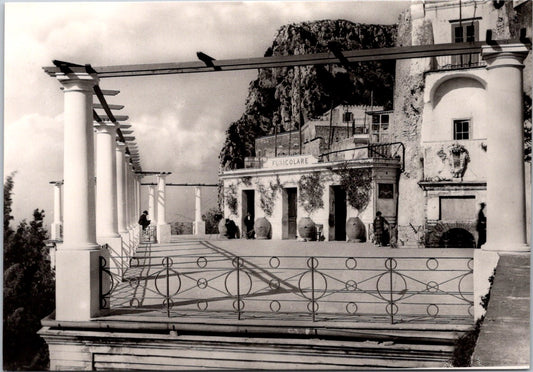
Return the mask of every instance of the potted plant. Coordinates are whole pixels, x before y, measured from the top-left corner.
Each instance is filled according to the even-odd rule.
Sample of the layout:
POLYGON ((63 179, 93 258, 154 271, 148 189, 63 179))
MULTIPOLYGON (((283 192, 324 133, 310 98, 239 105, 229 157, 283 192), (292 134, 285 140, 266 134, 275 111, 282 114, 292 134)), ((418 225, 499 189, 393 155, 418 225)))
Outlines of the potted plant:
MULTIPOLYGON (((265 187, 262 183, 257 183, 257 188, 259 192, 260 198, 260 207, 264 212, 267 217, 271 217, 273 212, 274 204, 277 194, 278 190, 282 187, 278 177, 276 183, 270 182, 268 187, 265 187)), ((271 239, 271 224, 266 217, 262 217, 257 219, 254 223, 254 230, 256 235, 256 239, 271 239)))
POLYGON ((366 229, 364 224, 361 220, 358 215, 366 209, 370 200, 372 184, 372 177, 371 170, 367 168, 356 168, 348 169, 346 166, 335 172, 340 175, 340 179, 341 187, 345 190, 348 203, 359 212, 357 216, 348 218, 346 222, 346 231, 348 242, 362 242, 366 241, 366 229))
POLYGON ((324 188, 319 171, 310 174, 301 176, 298 182, 299 192, 299 202, 307 214, 307 217, 301 218, 298 222, 298 232, 300 237, 306 241, 308 240, 315 241, 317 236, 316 227, 314 222, 310 217, 311 214, 324 206, 323 198, 324 188))

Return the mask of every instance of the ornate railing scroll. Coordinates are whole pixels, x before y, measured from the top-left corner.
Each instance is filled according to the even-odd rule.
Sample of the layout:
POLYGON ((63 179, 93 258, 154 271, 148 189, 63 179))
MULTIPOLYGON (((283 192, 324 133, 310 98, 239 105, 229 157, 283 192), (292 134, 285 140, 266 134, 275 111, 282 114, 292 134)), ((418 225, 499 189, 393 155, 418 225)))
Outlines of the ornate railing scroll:
POLYGON ((129 310, 136 313, 175 317, 214 317, 218 319, 329 322, 384 322, 393 324, 410 322, 459 323, 471 324, 473 317, 473 259, 469 257, 378 257, 234 256, 217 256, 183 255, 168 257, 152 257, 148 254, 133 258, 123 282, 114 280, 112 272, 102 260, 101 277, 110 276, 113 283, 109 290, 102 293, 103 305, 110 305, 111 310, 129 310))

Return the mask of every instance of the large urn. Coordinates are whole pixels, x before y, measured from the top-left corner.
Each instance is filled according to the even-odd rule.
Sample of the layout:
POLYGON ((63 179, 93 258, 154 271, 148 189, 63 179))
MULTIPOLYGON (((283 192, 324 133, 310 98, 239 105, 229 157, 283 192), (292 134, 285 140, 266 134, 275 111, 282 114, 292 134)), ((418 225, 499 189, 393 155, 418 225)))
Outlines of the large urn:
POLYGON ((227 219, 226 218, 222 218, 218 224, 219 238, 226 239, 228 239, 229 238, 228 231, 226 224, 227 219))
POLYGON ((348 242, 366 242, 366 230, 364 224, 359 217, 352 217, 347 220, 346 225, 346 233, 348 238, 348 242))
POLYGON ((271 237, 271 224, 266 218, 262 217, 256 220, 254 224, 254 228, 255 234, 256 239, 270 239, 271 237))
POLYGON ((316 226, 312 219, 308 217, 302 217, 298 223, 298 231, 300 238, 304 239, 306 241, 312 241, 316 240, 316 226))

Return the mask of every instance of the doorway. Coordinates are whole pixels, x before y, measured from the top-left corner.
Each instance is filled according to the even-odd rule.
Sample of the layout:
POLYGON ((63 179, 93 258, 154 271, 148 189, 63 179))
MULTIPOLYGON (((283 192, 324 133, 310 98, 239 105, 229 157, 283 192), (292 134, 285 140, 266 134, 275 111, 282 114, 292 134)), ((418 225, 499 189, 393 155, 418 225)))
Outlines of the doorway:
POLYGON ((242 193, 241 227, 241 230, 245 235, 248 231, 247 226, 246 227, 245 219, 248 213, 250 213, 251 221, 255 221, 255 190, 243 190, 242 193))
POLYGON ((329 220, 330 228, 330 239, 337 241, 346 241, 346 220, 347 216, 346 197, 346 193, 344 189, 340 186, 331 186, 330 189, 330 222, 329 220))
POLYGON ((296 239, 297 235, 297 188, 285 188, 283 194, 283 230, 282 239, 296 239))

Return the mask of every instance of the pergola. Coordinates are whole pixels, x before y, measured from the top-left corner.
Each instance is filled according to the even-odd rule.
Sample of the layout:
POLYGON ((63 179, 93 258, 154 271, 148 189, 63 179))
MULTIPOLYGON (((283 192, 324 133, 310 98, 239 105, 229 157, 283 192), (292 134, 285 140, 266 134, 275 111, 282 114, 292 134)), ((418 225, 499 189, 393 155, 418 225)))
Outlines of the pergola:
MULTIPOLYGON (((102 78, 211 72, 326 64, 341 64, 346 66, 355 62, 420 58, 481 52, 487 63, 488 76, 489 120, 488 154, 490 166, 487 182, 488 199, 491 203, 488 215, 488 240, 484 250, 527 251, 525 231, 525 199, 522 181, 513 177, 524 173, 522 133, 522 63, 529 51, 528 41, 523 39, 493 42, 488 34, 486 42, 461 43, 344 51, 334 44, 329 45, 330 53, 223 60, 218 60, 198 52, 200 61, 177 63, 107 66, 101 67, 54 61, 54 66, 44 67, 45 72, 59 81, 63 88, 65 117, 64 136, 64 195, 65 203, 63 244, 57 249, 56 266, 56 321, 86 321, 99 315, 100 281, 98 270, 102 244, 107 244, 112 251, 134 250, 138 242, 136 221, 132 211, 138 211, 140 178, 144 175, 140 166, 140 156, 129 125, 119 124, 128 117, 113 114, 113 110, 121 110, 122 106, 106 104, 105 95, 117 95, 118 91, 101 90, 98 84, 102 78), (97 174, 98 186, 95 196, 93 128, 97 130, 97 174), (95 109, 104 109, 105 115, 97 114, 95 109), (93 94, 98 98, 99 103, 93 105, 93 94), (509 141, 500 141, 504 135, 509 141)), ((163 242, 170 237, 170 227, 166 224, 164 215, 165 181, 168 172, 156 172, 158 177, 156 198, 158 205, 158 241, 163 242)))

